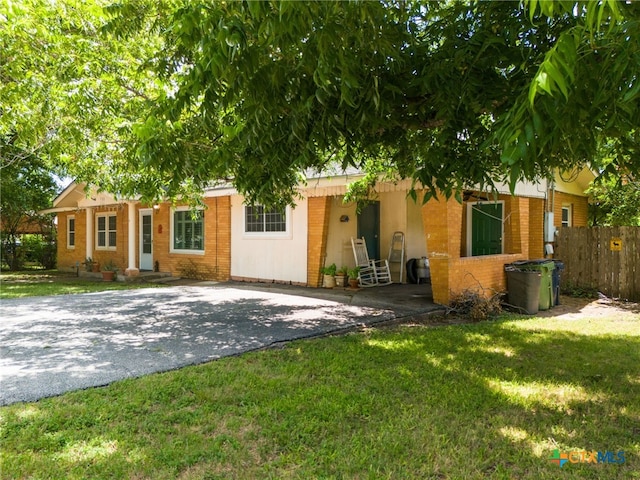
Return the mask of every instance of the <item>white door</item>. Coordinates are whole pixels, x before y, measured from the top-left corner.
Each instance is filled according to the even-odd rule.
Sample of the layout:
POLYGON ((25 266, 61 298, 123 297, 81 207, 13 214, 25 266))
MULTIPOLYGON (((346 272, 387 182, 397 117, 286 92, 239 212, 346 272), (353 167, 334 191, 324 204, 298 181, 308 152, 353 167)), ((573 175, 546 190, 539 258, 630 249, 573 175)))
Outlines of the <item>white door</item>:
POLYGON ((139 238, 140 246, 140 270, 153 270, 153 234, 152 209, 144 210, 140 210, 140 215, 139 230, 140 234, 139 238))

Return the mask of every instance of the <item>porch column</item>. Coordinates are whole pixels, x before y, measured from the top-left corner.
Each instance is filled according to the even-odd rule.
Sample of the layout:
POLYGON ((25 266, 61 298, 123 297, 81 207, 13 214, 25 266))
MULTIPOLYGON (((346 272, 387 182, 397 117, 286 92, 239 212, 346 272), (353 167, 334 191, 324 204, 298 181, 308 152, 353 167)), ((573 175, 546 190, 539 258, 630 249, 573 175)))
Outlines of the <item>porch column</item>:
POLYGON ((135 260, 136 260, 135 254, 136 246, 135 240, 136 216, 135 202, 127 202, 128 208, 127 234, 128 242, 128 252, 127 267, 125 271, 125 276, 136 276, 139 274, 139 270, 136 266, 135 260))
POLYGON ((521 253, 527 257, 529 253, 529 198, 512 196, 505 199, 506 212, 508 215, 504 225, 504 237, 503 241, 504 247, 503 252, 506 254, 514 254, 521 253))
POLYGON ((86 251, 85 258, 93 258, 93 240, 94 236, 93 215, 93 208, 87 207, 85 211, 86 213, 86 230, 85 234, 86 240, 86 251))
POLYGON ((443 193, 439 192, 438 200, 431 198, 422 208, 423 225, 427 242, 427 249, 431 273, 432 289, 434 302, 440 304, 449 304, 451 290, 455 290, 456 285, 452 285, 451 280, 455 273, 456 262, 461 258, 461 247, 463 211, 463 205, 453 198, 445 199, 443 193))
POLYGON ((322 283, 320 272, 320 268, 324 263, 326 255, 328 231, 332 197, 312 197, 308 198, 308 204, 307 263, 307 285, 313 287, 320 287, 322 283))

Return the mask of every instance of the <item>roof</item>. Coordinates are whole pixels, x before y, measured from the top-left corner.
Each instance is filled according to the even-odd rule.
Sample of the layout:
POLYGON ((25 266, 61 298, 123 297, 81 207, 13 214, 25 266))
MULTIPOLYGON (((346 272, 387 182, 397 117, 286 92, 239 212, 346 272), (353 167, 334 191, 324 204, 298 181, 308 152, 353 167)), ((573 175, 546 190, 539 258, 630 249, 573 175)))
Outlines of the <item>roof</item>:
POLYGON ((82 208, 112 205, 125 202, 125 200, 117 200, 113 195, 103 192, 99 192, 95 189, 91 189, 87 190, 86 184, 82 183, 78 183, 74 181, 69 184, 53 201, 53 208, 46 209, 38 212, 42 214, 49 213, 55 213, 69 211, 74 211, 82 208))
MULTIPOLYGON (((310 170, 305 171, 306 183, 299 188, 309 197, 345 195, 347 189, 347 185, 363 177, 365 173, 353 167, 348 167, 344 169, 338 164, 328 166, 321 172, 310 170)), ((130 201, 137 201, 137 199, 117 199, 112 195, 92 189, 87 190, 86 184, 82 183, 72 182, 55 199, 52 208, 41 211, 40 213, 52 213, 77 210, 83 208, 113 205, 130 201)), ((571 173, 557 173, 554 185, 557 191, 584 196, 586 190, 595 177, 593 171, 586 167, 571 173)), ((516 186, 515 195, 536 198, 544 198, 548 187, 545 181, 538 182, 519 182, 516 186)), ((378 192, 407 191, 412 187, 413 182, 410 178, 394 181, 380 182, 377 187, 378 192)), ((204 197, 217 197, 237 194, 236 189, 228 182, 220 182, 207 188, 204 193, 204 197)), ((510 194, 511 190, 508 184, 498 183, 495 186, 499 193, 510 194)))

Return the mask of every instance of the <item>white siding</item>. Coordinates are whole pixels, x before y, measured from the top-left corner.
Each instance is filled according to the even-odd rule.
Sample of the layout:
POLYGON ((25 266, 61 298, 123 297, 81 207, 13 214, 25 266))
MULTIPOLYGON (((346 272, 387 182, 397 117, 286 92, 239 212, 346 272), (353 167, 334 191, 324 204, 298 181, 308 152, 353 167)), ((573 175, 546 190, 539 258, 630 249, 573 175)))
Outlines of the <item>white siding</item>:
POLYGON ((233 195, 231 201, 231 276, 281 282, 307 283, 307 238, 308 229, 307 225, 308 209, 306 199, 299 200, 296 208, 286 212, 290 215, 288 235, 269 238, 268 236, 246 235, 244 231, 244 208, 242 196, 233 195))
POLYGON ((327 238, 327 255, 324 264, 328 265, 335 263, 338 268, 345 265, 349 267, 354 267, 355 263, 351 242, 351 238, 356 236, 357 232, 357 222, 356 207, 355 203, 343 204, 343 196, 334 196, 331 200, 331 204, 328 233, 327 238), (339 221, 342 216, 348 217, 348 221, 339 221))

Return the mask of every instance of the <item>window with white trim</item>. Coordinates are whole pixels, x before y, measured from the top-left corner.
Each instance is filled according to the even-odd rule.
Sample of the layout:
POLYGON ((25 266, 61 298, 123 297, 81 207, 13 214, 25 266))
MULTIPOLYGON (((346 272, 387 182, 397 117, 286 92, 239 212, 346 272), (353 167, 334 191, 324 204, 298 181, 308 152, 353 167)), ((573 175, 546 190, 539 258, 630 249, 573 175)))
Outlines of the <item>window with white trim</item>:
POLYGON ((192 211, 186 207, 177 209, 173 212, 171 229, 172 231, 172 241, 171 250, 180 253, 188 253, 192 252, 199 253, 203 253, 204 249, 204 218, 202 210, 192 211))
POLYGON ((67 249, 75 249, 75 216, 70 214, 67 218, 67 249))
POLYGON ((571 227, 572 225, 572 205, 568 204, 570 205, 563 205, 562 208, 562 212, 561 223, 562 227, 571 227))
POLYGON ((96 227, 97 232, 96 239, 97 239, 96 246, 97 249, 116 249, 116 234, 117 218, 116 214, 99 214, 95 217, 97 218, 96 227))
POLYGON ((256 233, 287 233, 288 229, 286 210, 279 210, 272 208, 267 208, 261 205, 245 206, 245 233, 251 234, 256 233))

